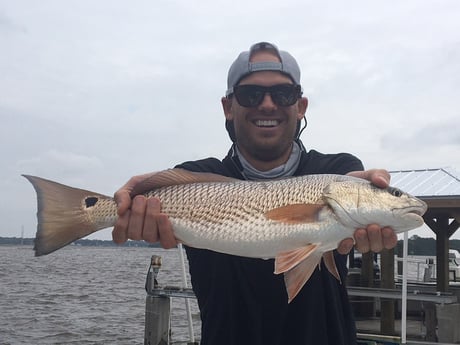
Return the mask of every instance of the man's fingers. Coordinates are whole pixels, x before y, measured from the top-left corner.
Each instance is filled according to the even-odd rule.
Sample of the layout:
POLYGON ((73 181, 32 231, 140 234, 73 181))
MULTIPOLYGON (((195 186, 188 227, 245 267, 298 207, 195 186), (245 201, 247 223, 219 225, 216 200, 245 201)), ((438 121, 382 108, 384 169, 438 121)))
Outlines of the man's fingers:
POLYGON ((153 243, 160 241, 161 245, 165 248, 171 248, 177 246, 177 241, 174 236, 171 223, 166 215, 161 213, 161 204, 159 198, 146 198, 142 193, 151 188, 151 182, 148 178, 153 175, 151 173, 142 175, 134 176, 123 186, 115 193, 114 198, 117 205, 118 218, 115 226, 112 232, 112 237, 115 243, 122 243, 129 239, 136 240, 143 240, 153 243))
POLYGON ((365 179, 371 182, 378 187, 383 188, 389 187, 388 186, 390 182, 391 176, 388 171, 387 171, 383 169, 369 169, 371 170, 361 171, 354 171, 347 174, 347 175, 365 179))
POLYGON ((147 202, 147 198, 142 195, 137 195, 133 200, 131 208, 129 223, 127 234, 128 238, 135 240, 142 240, 142 236, 144 223, 144 219, 146 210, 147 202))
POLYGON ((128 211, 123 214, 124 215, 119 216, 112 232, 112 238, 115 243, 120 244, 121 244, 127 241, 127 230, 129 223, 130 213, 129 209, 128 211))
POLYGON ((138 175, 133 177, 114 194, 114 199, 117 205, 117 209, 118 215, 121 215, 127 211, 131 207, 132 199, 135 195, 133 195, 133 190, 135 189, 140 192, 136 194, 141 194, 146 191, 147 186, 144 188, 143 182, 150 176, 153 174, 148 172, 148 174, 138 175))
POLYGON ((396 234, 394 230, 391 228, 386 227, 381 229, 383 240, 383 244, 385 249, 390 249, 394 248, 397 244, 398 239, 396 234))
POLYGON ((127 212, 131 205, 132 200, 131 199, 129 192, 126 190, 118 190, 114 195, 114 199, 117 205, 117 212, 119 216, 123 215, 126 211, 127 212))
POLYGON ((366 229, 357 229, 354 234, 355 242, 355 247, 359 252, 363 253, 367 253, 370 249, 369 240, 368 238, 366 229))
POLYGON ((157 222, 160 239, 160 242, 163 248, 168 249, 175 247, 177 245, 177 241, 174 235, 171 222, 169 220, 168 216, 165 214, 159 214, 157 217, 157 222))
POLYGON ((393 229, 386 227, 381 229, 380 226, 375 224, 371 224, 365 229, 357 229, 354 234, 355 241, 355 245, 356 249, 362 253, 366 253, 367 251, 380 252, 384 249, 390 249, 395 247, 397 243, 397 236, 393 229))
POLYGON ((149 242, 156 242, 160 241, 162 247, 166 249, 172 248, 177 245, 177 241, 174 235, 173 231, 172 226, 167 215, 161 213, 161 201, 157 198, 149 198, 147 201, 146 215, 145 217, 143 231, 143 239, 149 242))
POLYGON ((384 247, 383 244, 381 229, 378 225, 372 224, 367 227, 367 234, 369 242, 370 250, 377 253, 378 252, 382 251, 384 247))
POLYGON ((354 240, 352 238, 348 238, 341 241, 337 249, 337 250, 339 253, 340 254, 345 255, 349 253, 353 248, 354 244, 354 240))
POLYGON ((143 239, 148 242, 153 243, 158 242, 160 238, 159 236, 158 229, 157 221, 156 217, 160 212, 161 206, 160 202, 158 198, 153 197, 148 199, 147 200, 147 204, 145 217, 144 221, 143 232, 143 239))

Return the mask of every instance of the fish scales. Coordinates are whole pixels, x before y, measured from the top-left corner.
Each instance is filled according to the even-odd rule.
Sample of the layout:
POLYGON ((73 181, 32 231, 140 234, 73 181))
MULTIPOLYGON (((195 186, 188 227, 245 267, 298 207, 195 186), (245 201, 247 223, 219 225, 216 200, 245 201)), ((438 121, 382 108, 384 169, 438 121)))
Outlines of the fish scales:
POLYGON ((158 197, 162 202, 162 212, 168 214, 176 230, 177 237, 187 243, 198 241, 202 247, 205 240, 211 246, 216 246, 215 241, 230 243, 245 243, 245 248, 253 247, 251 251, 240 253, 249 256, 259 256, 258 251, 253 249, 263 245, 261 241, 266 243, 273 242, 275 248, 282 247, 275 242, 282 243, 281 239, 286 238, 290 232, 293 245, 298 245, 300 238, 305 238, 305 229, 298 225, 281 224, 266 219, 264 214, 271 209, 291 204, 314 203, 322 202, 320 193, 326 184, 338 178, 337 176, 323 175, 311 177, 311 182, 307 185, 303 177, 256 183, 245 181, 229 183, 188 184, 161 188, 148 195, 158 197), (183 235, 181 229, 187 229, 183 235))

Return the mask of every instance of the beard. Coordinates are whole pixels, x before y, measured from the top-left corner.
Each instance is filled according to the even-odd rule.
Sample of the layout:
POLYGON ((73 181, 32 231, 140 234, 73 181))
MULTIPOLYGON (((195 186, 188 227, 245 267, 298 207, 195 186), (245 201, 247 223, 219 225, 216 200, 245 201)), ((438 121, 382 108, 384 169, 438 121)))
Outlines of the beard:
POLYGON ((235 130, 235 141, 240 151, 248 155, 254 159, 263 162, 268 162, 275 161, 291 152, 295 134, 295 129, 293 131, 286 132, 279 136, 274 137, 270 136, 265 137, 261 136, 254 137, 251 133, 247 133, 244 131, 235 130))

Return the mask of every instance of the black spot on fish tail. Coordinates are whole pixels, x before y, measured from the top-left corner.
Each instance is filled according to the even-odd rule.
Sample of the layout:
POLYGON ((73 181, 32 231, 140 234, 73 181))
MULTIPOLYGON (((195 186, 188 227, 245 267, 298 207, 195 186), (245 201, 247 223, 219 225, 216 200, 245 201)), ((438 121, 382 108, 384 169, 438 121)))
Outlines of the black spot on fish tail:
POLYGON ((86 208, 88 208, 92 207, 97 203, 99 199, 96 197, 87 197, 86 199, 85 197, 85 202, 86 208))

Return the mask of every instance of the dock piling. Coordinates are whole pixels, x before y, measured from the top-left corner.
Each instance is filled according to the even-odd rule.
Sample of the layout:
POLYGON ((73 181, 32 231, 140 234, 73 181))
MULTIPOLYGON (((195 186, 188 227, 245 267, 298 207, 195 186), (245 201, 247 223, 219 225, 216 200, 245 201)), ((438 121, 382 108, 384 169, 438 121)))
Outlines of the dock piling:
POLYGON ((144 345, 170 345, 170 322, 171 302, 171 298, 167 296, 155 296, 150 294, 158 287, 157 276, 162 264, 161 257, 156 255, 152 255, 151 262, 147 275, 146 284, 145 286, 147 294, 146 299, 145 322, 144 345))

